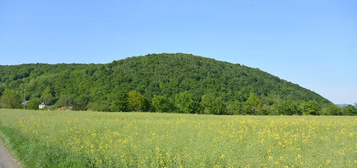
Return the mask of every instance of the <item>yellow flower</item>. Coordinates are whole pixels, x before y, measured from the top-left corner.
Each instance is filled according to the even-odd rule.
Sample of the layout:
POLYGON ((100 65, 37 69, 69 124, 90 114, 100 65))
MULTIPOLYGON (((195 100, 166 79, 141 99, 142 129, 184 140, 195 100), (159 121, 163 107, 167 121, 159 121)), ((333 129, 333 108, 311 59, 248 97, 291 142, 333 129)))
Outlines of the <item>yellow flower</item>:
POLYGON ((219 158, 224 159, 225 157, 225 155, 221 155, 221 157, 219 158))
POLYGON ((284 160, 286 159, 282 156, 278 159, 280 160, 284 160))
POLYGON ((326 164, 330 164, 331 162, 331 160, 326 160, 326 164))

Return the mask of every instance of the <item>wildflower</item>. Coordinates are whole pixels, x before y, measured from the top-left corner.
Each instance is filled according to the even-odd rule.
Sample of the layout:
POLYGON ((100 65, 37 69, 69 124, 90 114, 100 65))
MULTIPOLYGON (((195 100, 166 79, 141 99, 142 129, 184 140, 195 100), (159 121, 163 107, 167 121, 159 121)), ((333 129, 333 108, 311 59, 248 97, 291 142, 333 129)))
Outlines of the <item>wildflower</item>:
POLYGON ((221 157, 219 158, 224 159, 225 157, 225 155, 221 155, 221 157))
POLYGON ((284 160, 286 159, 282 156, 278 159, 280 160, 284 160))
POLYGON ((300 154, 298 155, 297 155, 295 160, 300 160, 302 156, 300 154))

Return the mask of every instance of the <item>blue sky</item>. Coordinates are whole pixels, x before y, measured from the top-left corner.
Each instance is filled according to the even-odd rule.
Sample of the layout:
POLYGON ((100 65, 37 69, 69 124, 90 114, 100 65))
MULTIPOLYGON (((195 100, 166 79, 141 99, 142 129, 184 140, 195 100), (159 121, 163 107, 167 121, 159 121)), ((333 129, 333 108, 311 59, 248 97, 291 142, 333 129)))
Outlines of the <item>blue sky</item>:
POLYGON ((104 0, 100 1, 94 0, 38 0, 34 1, 18 0, 0 0, 0 65, 12 65, 26 63, 106 63, 132 56, 145 55, 149 53, 190 53, 233 63, 237 63, 260 69, 314 91, 336 103, 353 103, 357 101, 357 1, 352 0, 336 1, 322 0, 306 1, 266 0, 229 1, 191 0, 169 1, 150 0, 140 1, 104 0))

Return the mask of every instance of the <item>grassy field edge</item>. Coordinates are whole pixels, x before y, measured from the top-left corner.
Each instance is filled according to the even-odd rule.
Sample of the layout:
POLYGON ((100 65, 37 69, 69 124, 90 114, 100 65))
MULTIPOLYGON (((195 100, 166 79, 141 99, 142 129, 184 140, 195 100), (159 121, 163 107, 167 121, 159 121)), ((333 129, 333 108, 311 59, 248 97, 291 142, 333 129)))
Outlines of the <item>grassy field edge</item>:
POLYGON ((85 163, 80 161, 84 159, 76 159, 80 156, 69 153, 59 147, 53 146, 54 145, 48 146, 44 144, 40 143, 35 139, 30 139, 21 133, 16 129, 2 126, 0 121, 0 138, 4 145, 11 155, 21 163, 22 167, 30 167, 28 168, 35 167, 71 167, 75 168, 84 167, 85 163), (64 159, 58 159, 62 157, 64 159))
POLYGON ((8 151, 11 155, 11 156, 17 160, 21 163, 21 159, 20 161, 18 154, 18 151, 14 149, 14 143, 12 143, 13 141, 13 137, 12 139, 10 135, 9 137, 9 134, 13 134, 13 131, 12 133, 11 128, 8 128, 1 125, 1 120, 0 122, 0 140, 4 146, 8 151))

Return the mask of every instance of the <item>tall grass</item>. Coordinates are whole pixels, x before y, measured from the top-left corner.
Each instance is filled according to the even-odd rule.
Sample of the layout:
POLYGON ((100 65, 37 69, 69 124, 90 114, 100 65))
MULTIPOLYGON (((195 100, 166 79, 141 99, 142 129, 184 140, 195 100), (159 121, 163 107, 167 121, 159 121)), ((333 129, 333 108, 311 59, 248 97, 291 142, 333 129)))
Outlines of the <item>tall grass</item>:
POLYGON ((2 139, 7 138, 9 146, 24 165, 28 167, 357 167, 357 117, 270 116, 220 116, 169 114, 135 113, 114 113, 43 111, 0 110, 0 135, 2 139))

